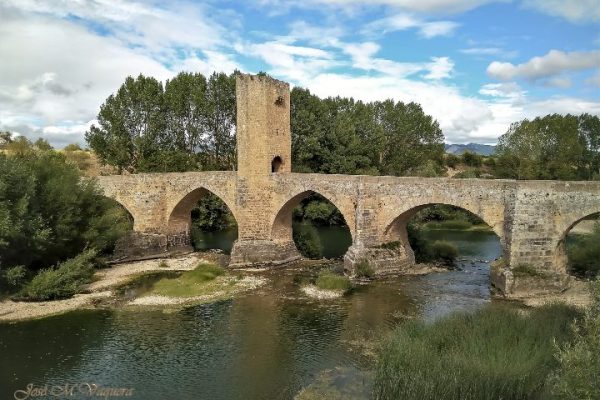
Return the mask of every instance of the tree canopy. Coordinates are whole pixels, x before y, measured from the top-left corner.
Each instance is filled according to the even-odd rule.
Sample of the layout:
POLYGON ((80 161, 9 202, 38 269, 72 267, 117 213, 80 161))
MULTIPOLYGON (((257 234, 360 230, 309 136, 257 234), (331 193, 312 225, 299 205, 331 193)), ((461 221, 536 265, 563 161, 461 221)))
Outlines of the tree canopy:
POLYGON ((512 124, 507 132, 499 138, 499 143, 496 151, 498 156, 495 169, 497 177, 521 179, 533 179, 582 180, 600 179, 600 118, 586 113, 578 116, 553 114, 531 120, 524 120, 512 124))
POLYGON ((40 149, 29 142, 29 150, 25 153, 0 154, 0 237, 0 269, 21 265, 34 270, 47 267, 78 254, 86 248, 93 248, 101 252, 111 250, 115 240, 130 228, 131 222, 127 213, 113 201, 102 196, 94 181, 82 178, 77 168, 66 161, 63 155, 52 150, 40 149))

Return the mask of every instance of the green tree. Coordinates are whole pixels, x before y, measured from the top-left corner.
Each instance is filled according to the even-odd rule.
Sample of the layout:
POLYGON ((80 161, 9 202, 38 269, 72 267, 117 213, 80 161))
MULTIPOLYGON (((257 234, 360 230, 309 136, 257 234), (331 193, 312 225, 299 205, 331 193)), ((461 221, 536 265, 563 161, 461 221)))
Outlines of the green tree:
POLYGON ((144 76, 140 74, 136 79, 128 77, 115 95, 110 95, 101 107, 98 117, 98 126, 93 125, 86 134, 86 139, 91 147, 99 157, 102 162, 116 166, 120 171, 125 170, 132 172, 151 168, 152 163, 148 166, 144 165, 146 160, 163 146, 170 146, 165 134, 165 125, 162 84, 154 78, 144 76))
POLYGON ((496 175, 506 178, 527 179, 556 179, 560 180, 577 179, 589 179, 595 176, 600 158, 600 122, 598 117, 585 114, 580 116, 553 114, 531 120, 525 120, 512 124, 507 133, 500 137, 497 150, 498 158, 495 169, 496 175))
POLYGON ((0 131, 0 149, 4 149, 7 145, 13 141, 13 137, 11 132, 7 131, 0 131))
POLYGON ((4 269, 12 266, 23 265, 32 271, 47 267, 78 254, 85 248, 94 248, 101 252, 110 251, 114 241, 132 227, 128 215, 116 203, 102 196, 94 181, 82 178, 77 168, 67 162, 62 154, 52 151, 38 152, 21 155, 0 155, 0 247, 0 267, 4 269))

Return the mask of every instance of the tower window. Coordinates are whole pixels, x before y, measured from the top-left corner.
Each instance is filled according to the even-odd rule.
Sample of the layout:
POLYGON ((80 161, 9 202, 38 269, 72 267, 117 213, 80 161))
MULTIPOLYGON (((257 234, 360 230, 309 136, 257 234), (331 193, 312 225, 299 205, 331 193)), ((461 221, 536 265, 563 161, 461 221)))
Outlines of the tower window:
POLYGON ((274 173, 281 172, 281 168, 283 163, 282 158, 279 156, 277 156, 273 158, 271 165, 271 172, 274 173))

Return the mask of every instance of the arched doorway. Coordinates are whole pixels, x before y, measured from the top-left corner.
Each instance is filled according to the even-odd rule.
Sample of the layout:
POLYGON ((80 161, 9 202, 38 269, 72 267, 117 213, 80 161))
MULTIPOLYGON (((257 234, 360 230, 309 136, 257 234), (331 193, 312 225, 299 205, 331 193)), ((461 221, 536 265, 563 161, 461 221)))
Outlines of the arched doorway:
POLYGON ((168 220, 168 242, 170 247, 186 247, 190 246, 197 251, 205 251, 218 249, 229 255, 234 242, 237 238, 237 222, 229 206, 218 196, 206 188, 201 187, 192 191, 182 198, 174 208, 168 220))
POLYGON ((557 262, 561 265, 565 265, 566 272, 579 278, 591 279, 597 277, 600 272, 600 212, 586 216, 572 224, 559 242, 557 252, 557 262))
POLYGON ((305 191, 293 197, 282 206, 275 218, 272 229, 272 237, 274 241, 285 243, 293 240, 297 249, 304 257, 316 259, 321 258, 335 259, 343 257, 352 242, 351 232, 341 211, 327 198, 313 191, 305 191))

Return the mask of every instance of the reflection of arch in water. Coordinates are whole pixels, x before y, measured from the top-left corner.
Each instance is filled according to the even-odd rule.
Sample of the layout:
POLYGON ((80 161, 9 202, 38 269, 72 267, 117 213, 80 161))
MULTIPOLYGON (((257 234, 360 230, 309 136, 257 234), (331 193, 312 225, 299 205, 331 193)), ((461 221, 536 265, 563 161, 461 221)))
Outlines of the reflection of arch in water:
POLYGON ((476 210, 469 209, 463 205, 459 205, 448 203, 428 203, 419 205, 404 211, 390 222, 386 226, 383 233, 383 243, 398 242, 403 246, 405 256, 412 262, 414 262, 414 252, 411 246, 408 238, 407 225, 410 220, 420 211, 429 207, 437 205, 443 205, 455 207, 475 216, 482 220, 492 231, 500 241, 503 248, 503 239, 499 232, 484 218, 486 217, 476 210))
POLYGON ((192 211, 197 205, 200 199, 207 195, 213 195, 220 199, 227 207, 237 222, 237 219, 231 206, 223 198, 212 191, 203 187, 199 187, 189 192, 179 200, 170 213, 167 225, 168 229, 169 245, 173 246, 190 244, 190 236, 192 223, 191 218, 192 211))
POLYGON ((348 228, 350 234, 353 239, 353 231, 348 227, 347 220, 348 220, 342 209, 327 197, 317 191, 311 190, 307 190, 293 196, 282 205, 272 221, 271 226, 271 237, 273 241, 283 243, 293 242, 293 228, 292 224, 293 220, 293 210, 305 199, 312 195, 318 195, 330 203, 339 211, 342 216, 344 225, 348 228))

